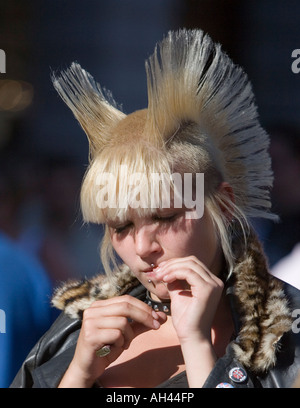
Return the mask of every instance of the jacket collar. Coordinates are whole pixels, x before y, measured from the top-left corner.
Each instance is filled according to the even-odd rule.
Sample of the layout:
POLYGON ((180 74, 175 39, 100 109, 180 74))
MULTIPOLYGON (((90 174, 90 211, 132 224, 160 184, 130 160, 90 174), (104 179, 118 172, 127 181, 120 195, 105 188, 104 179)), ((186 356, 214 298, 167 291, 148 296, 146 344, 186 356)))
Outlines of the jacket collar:
MULTIPOLYGON (((248 237, 246 247, 239 238, 233 242, 236 259, 235 265, 230 279, 227 283, 227 293, 231 301, 233 318, 238 335, 232 345, 236 358, 247 368, 256 373, 263 373, 275 364, 277 351, 281 337, 291 329, 291 312, 288 306, 288 302, 285 296, 282 283, 271 275, 268 270, 267 263, 260 244, 253 230, 248 237)), ((53 305, 64 312, 72 318, 81 318, 83 311, 91 305, 96 300, 105 299, 131 292, 131 294, 142 299, 144 291, 139 282, 125 264, 120 269, 112 280, 104 275, 99 275, 89 280, 67 282, 57 289, 52 300, 53 305)))

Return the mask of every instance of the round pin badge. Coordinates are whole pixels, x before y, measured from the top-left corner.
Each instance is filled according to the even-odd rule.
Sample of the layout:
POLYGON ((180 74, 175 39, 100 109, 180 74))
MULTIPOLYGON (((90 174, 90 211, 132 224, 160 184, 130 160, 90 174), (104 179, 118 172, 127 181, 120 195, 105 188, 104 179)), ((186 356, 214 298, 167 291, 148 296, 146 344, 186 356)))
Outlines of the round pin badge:
POLYGON ((218 388, 234 388, 234 386, 229 383, 223 382, 221 383, 220 383, 215 387, 218 388))
POLYGON ((242 368, 238 367, 235 367, 231 369, 229 373, 229 377, 233 382, 237 383, 241 383, 245 381, 247 379, 247 375, 246 371, 242 368))

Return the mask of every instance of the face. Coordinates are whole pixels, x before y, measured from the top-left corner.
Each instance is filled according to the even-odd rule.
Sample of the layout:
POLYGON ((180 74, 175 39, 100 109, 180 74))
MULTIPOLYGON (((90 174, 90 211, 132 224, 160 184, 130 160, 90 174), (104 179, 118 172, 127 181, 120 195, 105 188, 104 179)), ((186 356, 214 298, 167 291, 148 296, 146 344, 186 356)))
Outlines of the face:
POLYGON ((210 271, 218 275, 220 271, 222 258, 221 252, 211 218, 205 210, 202 218, 196 219, 186 217, 186 209, 178 208, 169 208, 160 210, 154 215, 150 215, 146 217, 139 217, 133 210, 124 223, 110 222, 109 227, 112 244, 116 252, 129 267, 142 284, 154 294, 161 299, 169 297, 166 286, 161 282, 155 280, 155 276, 151 264, 158 266, 161 262, 176 258, 194 255, 210 269, 210 271))

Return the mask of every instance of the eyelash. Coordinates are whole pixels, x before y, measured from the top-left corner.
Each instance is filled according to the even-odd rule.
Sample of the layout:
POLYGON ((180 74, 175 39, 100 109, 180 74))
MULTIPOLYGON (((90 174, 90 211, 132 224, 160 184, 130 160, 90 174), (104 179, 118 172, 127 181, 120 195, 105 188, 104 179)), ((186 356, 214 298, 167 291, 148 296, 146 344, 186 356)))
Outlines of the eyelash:
POLYGON ((157 215, 153 217, 153 220, 163 222, 169 222, 173 221, 173 220, 176 216, 176 214, 173 214, 173 215, 162 217, 157 215))
MULTIPOLYGON (((172 222, 176 217, 176 214, 174 214, 170 216, 162 217, 157 215, 152 217, 153 221, 157 221, 161 222, 168 223, 172 222)), ((132 223, 128 223, 123 226, 116 227, 115 226, 114 231, 116 234, 120 234, 126 230, 126 229, 131 227, 132 223)))
POLYGON ((126 230, 131 224, 126 224, 126 225, 118 227, 116 227, 115 226, 114 231, 116 234, 120 234, 126 230))

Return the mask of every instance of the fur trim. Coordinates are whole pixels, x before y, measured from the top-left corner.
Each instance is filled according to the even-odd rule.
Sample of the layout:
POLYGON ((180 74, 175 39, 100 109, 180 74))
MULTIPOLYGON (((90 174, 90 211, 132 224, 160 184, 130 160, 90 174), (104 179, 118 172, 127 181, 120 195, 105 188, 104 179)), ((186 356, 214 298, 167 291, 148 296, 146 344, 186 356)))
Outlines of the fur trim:
POLYGON ((279 341, 284 333, 290 330, 292 322, 291 317, 291 312, 284 292, 282 283, 271 275, 268 271, 266 260, 259 242, 253 234, 248 241, 248 251, 238 259, 237 266, 234 270, 234 292, 238 305, 241 322, 241 327, 237 340, 233 346, 236 355, 239 361, 245 366, 257 372, 263 372, 275 364, 277 350, 279 345, 279 341))
MULTIPOLYGON (((237 338, 233 344, 233 349, 238 360, 246 367, 257 373, 263 373, 274 365, 276 360, 276 353, 279 347, 279 341, 284 333, 290 331, 292 322, 291 315, 281 282, 269 274, 261 246, 253 233, 248 240, 248 246, 246 252, 241 246, 240 241, 235 249, 237 256, 236 266, 231 277, 240 321, 240 330, 237 338)), ((123 265, 120 271, 116 274, 113 282, 106 276, 100 275, 90 280, 68 282, 57 290, 52 301, 53 305, 64 312, 72 318, 81 318, 84 310, 97 300, 109 298, 124 294, 139 284, 137 280, 127 266, 123 265)))
POLYGON ((123 265, 115 275, 113 279, 105 275, 99 275, 90 280, 85 279, 80 281, 69 281, 65 283, 55 291, 52 301, 53 306, 65 312, 70 318, 82 318, 82 312, 93 304, 96 301, 110 298, 122 295, 132 288, 138 285, 139 281, 135 277, 127 266, 123 265))

